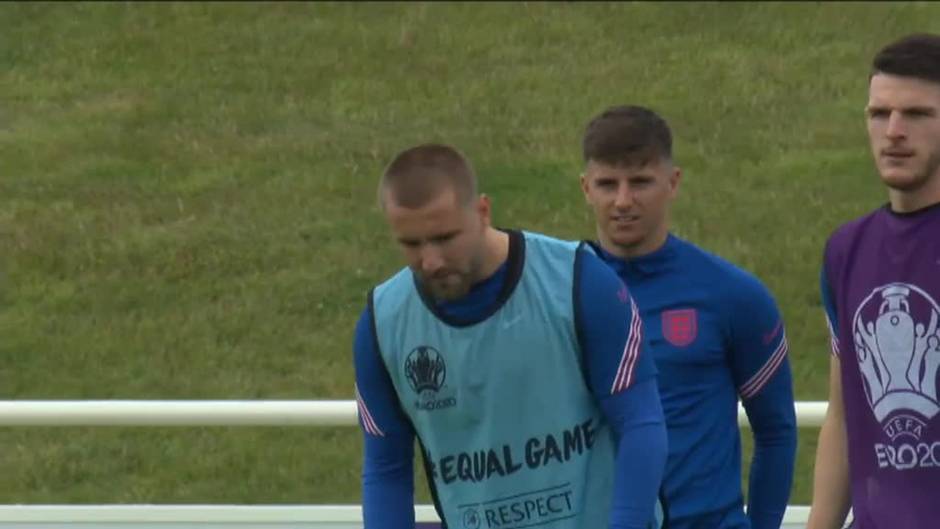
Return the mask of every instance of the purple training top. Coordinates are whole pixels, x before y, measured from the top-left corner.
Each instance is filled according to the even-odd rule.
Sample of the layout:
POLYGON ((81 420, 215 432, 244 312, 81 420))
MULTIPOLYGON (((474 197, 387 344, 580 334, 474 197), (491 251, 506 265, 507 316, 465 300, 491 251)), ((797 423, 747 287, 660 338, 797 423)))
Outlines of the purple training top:
POLYGON ((832 333, 832 350, 840 359, 847 432, 853 514, 857 529, 922 529, 940 527, 940 401, 938 397, 940 364, 940 204, 908 214, 895 214, 886 206, 838 228, 827 242, 822 277, 822 293, 832 333))

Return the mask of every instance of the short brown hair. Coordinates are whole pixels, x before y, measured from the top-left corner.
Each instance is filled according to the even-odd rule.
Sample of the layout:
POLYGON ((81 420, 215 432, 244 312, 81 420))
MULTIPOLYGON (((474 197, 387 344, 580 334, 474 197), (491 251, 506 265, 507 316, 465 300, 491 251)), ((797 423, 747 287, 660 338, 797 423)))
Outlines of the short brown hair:
POLYGON ((616 166, 642 166, 652 162, 664 159, 672 160, 672 134, 665 120, 653 111, 644 107, 632 105, 611 107, 592 119, 587 126, 582 143, 584 162, 594 161, 616 166))
POLYGON ((876 54, 872 62, 871 76, 879 73, 920 79, 940 84, 940 35, 924 33, 918 33, 909 35, 887 45, 876 54))
POLYGON ((384 207, 386 194, 390 194, 396 204, 412 209, 422 207, 447 189, 454 189, 459 203, 465 204, 477 194, 477 178, 469 160, 453 147, 441 144, 422 144, 405 150, 396 155, 384 172, 379 185, 379 195, 380 205, 384 207))

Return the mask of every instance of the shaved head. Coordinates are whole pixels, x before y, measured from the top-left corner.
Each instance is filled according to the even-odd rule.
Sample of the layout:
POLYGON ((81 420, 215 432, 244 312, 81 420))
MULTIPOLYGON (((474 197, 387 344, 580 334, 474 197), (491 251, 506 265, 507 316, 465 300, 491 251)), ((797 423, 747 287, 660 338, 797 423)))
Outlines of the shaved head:
POLYGON ((469 161, 453 147, 440 144, 424 144, 404 150, 396 156, 386 169, 380 181, 379 192, 380 205, 384 208, 387 201, 392 200, 396 205, 410 209, 417 209, 428 204, 442 193, 448 191, 453 191, 460 205, 470 204, 472 199, 477 195, 477 178, 469 161))

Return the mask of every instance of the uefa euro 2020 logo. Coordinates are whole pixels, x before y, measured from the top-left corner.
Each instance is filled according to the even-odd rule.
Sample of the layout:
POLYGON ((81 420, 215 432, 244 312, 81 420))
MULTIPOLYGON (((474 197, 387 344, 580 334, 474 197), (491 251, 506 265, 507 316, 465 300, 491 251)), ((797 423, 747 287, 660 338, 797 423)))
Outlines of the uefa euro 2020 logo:
POLYGON ((419 346, 412 350, 406 359, 405 366, 405 374, 413 390, 419 394, 426 391, 436 392, 440 390, 446 377, 446 367, 440 353, 432 347, 426 346, 419 346))
POLYGON ((441 393, 446 379, 447 371, 443 356, 435 348, 425 345, 416 347, 407 355, 404 365, 404 375, 412 389, 417 395, 414 405, 416 409, 427 411, 441 410, 455 406, 457 402, 453 390, 448 390, 441 393))
POLYGON ((855 349, 867 399, 875 417, 891 440, 893 445, 876 445, 876 456, 882 468, 891 466, 902 470, 919 466, 940 466, 940 439, 929 439, 919 442, 940 409, 937 374, 940 369, 940 308, 931 296, 917 286, 901 283, 893 283, 876 288, 859 306, 853 319, 855 349), (904 444, 909 440, 916 444, 904 444))
POLYGON ((463 525, 464 529, 477 529, 481 526, 481 521, 479 513, 473 508, 469 508, 463 512, 463 525))

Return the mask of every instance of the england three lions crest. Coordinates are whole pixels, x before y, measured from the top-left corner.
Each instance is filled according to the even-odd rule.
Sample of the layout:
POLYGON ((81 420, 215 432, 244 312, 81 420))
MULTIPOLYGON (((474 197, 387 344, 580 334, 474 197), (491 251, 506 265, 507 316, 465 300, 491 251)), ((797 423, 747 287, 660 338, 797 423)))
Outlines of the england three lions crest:
POLYGON ((697 311, 694 309, 676 309, 662 312, 661 316, 662 320, 662 329, 663 337, 671 344, 677 347, 684 347, 689 345, 694 342, 697 336, 697 311))
POLYGON ((865 393, 875 417, 892 440, 905 435, 919 440, 927 424, 940 410, 938 399, 938 370, 940 366, 940 330, 938 326, 940 307, 932 297, 917 286, 901 283, 892 283, 877 288, 861 303, 853 319, 853 330, 857 361, 864 383, 865 393))

